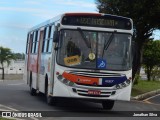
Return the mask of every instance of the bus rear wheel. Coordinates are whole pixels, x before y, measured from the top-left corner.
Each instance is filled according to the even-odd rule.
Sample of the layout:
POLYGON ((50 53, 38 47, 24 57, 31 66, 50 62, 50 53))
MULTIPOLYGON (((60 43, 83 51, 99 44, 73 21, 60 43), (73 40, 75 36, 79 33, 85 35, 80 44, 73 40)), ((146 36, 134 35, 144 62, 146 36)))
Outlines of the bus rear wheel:
POLYGON ((30 93, 32 96, 36 96, 36 94, 37 94, 35 89, 31 87, 33 86, 30 86, 30 87, 30 93))
POLYGON ((32 79, 32 75, 31 73, 30 80, 30 93, 32 96, 36 96, 37 95, 36 91, 33 87, 32 79))
POLYGON ((106 101, 102 101, 102 103, 103 109, 107 110, 111 110, 113 108, 114 104, 115 101, 113 100, 108 100, 106 101))

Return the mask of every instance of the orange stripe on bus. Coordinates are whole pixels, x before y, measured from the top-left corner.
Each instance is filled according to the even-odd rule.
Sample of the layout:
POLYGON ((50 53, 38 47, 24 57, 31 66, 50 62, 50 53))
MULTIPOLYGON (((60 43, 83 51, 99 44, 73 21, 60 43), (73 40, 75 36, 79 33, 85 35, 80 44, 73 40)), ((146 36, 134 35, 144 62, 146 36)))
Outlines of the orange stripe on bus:
POLYGON ((94 84, 98 85, 99 83, 99 78, 94 78, 81 76, 75 75, 68 73, 65 72, 61 75, 68 80, 69 80, 76 83, 85 84, 91 85, 94 84))

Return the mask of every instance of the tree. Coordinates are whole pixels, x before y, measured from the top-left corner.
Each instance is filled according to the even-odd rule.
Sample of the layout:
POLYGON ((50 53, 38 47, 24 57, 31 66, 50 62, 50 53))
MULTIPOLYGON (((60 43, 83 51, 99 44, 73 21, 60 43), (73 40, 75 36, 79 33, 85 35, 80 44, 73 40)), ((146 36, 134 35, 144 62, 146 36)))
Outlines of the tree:
POLYGON ((14 54, 16 59, 24 60, 25 58, 25 54, 23 53, 16 53, 14 54))
POLYGON ((143 58, 143 63, 146 69, 147 76, 148 80, 151 80, 151 74, 153 71, 154 67, 160 65, 160 41, 158 40, 156 41, 151 41, 147 43, 144 47, 143 58))
POLYGON ((134 32, 133 39, 135 40, 136 44, 136 56, 134 56, 133 63, 133 71, 132 75, 134 79, 136 73, 140 72, 140 70, 142 59, 142 52, 144 44, 144 43, 148 42, 148 40, 152 35, 153 31, 160 28, 160 21, 159 23, 160 17, 160 0, 142 0, 144 1, 138 0, 96 0, 97 7, 100 13, 114 14, 117 15, 125 16, 133 19, 134 25, 134 32))
POLYGON ((5 61, 9 66, 11 60, 16 58, 14 56, 14 55, 9 48, 5 48, 1 46, 0 47, 0 62, 1 66, 0 69, 2 69, 2 79, 4 79, 4 65, 5 61))

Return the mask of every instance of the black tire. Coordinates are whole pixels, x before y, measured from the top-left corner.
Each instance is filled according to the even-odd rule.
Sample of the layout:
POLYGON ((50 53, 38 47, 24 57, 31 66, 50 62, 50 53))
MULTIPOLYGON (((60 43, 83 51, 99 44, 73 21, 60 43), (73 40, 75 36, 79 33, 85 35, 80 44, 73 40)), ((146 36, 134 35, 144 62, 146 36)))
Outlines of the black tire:
POLYGON ((46 101, 48 105, 53 105, 54 107, 57 103, 57 99, 52 97, 53 96, 48 95, 48 83, 46 81, 45 90, 46 101))
POLYGON ((56 106, 57 104, 57 99, 51 96, 47 96, 46 100, 47 98, 47 104, 49 105, 56 106))
POLYGON ((108 100, 106 101, 102 101, 102 103, 103 109, 107 110, 111 110, 113 108, 114 104, 115 101, 113 100, 108 100))
POLYGON ((36 96, 37 94, 35 89, 31 87, 30 88, 30 93, 32 96, 36 96))
POLYGON ((32 82, 32 73, 30 76, 30 93, 32 96, 36 96, 37 95, 36 91, 33 87, 32 82))

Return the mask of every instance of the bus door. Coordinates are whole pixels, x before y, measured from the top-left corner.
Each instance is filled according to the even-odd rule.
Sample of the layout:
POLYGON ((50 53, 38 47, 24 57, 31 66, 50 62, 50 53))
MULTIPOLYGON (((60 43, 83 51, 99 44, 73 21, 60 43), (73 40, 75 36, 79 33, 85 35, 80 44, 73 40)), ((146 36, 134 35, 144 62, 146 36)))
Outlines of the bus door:
POLYGON ((32 49, 33 36, 33 32, 29 34, 28 38, 27 49, 28 47, 27 52, 28 53, 27 60, 27 84, 30 84, 30 64, 31 66, 30 60, 30 56, 32 49))
POLYGON ((49 90, 50 94, 53 94, 54 80, 55 64, 55 51, 53 46, 56 44, 52 42, 52 51, 51 62, 51 67, 52 65, 51 69, 52 68, 50 72, 51 72, 50 77, 50 82, 51 86, 50 84, 50 90, 49 88, 50 92, 49 90))
POLYGON ((41 29, 40 31, 39 40, 38 49, 37 62, 37 78, 36 85, 36 89, 39 90, 39 86, 40 84, 39 82, 40 80, 39 81, 40 77, 41 72, 40 74, 41 68, 41 54, 43 41, 44 35, 44 29, 41 29))

